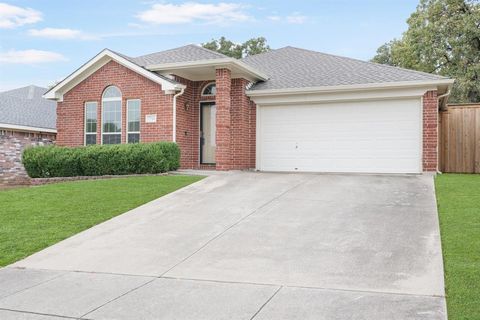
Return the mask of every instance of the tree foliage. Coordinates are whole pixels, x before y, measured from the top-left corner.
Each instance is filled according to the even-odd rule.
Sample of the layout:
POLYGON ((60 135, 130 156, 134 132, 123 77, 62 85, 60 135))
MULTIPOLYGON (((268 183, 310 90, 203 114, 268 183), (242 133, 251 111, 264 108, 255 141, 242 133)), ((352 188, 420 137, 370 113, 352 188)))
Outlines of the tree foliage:
POLYGON ((267 40, 263 37, 259 37, 250 39, 241 44, 232 42, 224 37, 217 39, 213 39, 209 42, 203 43, 202 46, 207 49, 215 51, 231 57, 239 59, 249 55, 253 55, 269 51, 271 50, 267 44, 267 40))
POLYGON ((407 19, 408 29, 400 39, 395 39, 379 47, 376 56, 371 60, 375 62, 447 76, 456 79, 450 100, 457 102, 480 102, 480 5, 478 0, 421 0, 416 11, 407 19))

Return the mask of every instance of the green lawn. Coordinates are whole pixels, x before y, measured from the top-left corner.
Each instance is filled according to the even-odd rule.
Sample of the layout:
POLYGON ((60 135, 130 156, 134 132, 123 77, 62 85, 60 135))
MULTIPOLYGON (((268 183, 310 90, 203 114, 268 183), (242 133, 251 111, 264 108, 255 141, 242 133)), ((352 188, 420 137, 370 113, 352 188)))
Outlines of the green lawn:
POLYGON ((152 176, 68 182, 34 187, 12 189, 0 191, 0 267, 14 262, 88 228, 147 202, 176 190, 201 179, 197 176, 187 176, 174 175, 170 176, 152 176))
POLYGON ((480 319, 480 175, 454 174, 443 174, 436 177, 436 188, 440 220, 443 252, 444 258, 446 281, 447 305, 449 320, 480 319))

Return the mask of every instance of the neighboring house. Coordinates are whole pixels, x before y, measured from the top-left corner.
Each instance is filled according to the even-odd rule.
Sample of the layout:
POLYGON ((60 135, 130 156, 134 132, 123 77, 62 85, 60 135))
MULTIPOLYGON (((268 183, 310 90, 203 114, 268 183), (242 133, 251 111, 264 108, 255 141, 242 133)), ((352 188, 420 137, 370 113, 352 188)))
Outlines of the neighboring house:
POLYGON ((57 144, 69 146, 81 146, 87 144, 100 144, 163 141, 176 141, 181 149, 181 168, 210 168, 219 170, 250 169, 273 171, 414 173, 437 170, 438 103, 444 104, 453 80, 444 77, 291 47, 287 47, 237 60, 195 45, 187 46, 133 58, 105 49, 46 93, 44 97, 58 101, 57 116, 57 144))
POLYGON ((0 92, 0 185, 9 184, 17 184, 27 182, 28 178, 21 163, 21 153, 26 146, 31 146, 49 144, 55 140, 56 134, 56 103, 41 97, 48 90, 34 85, 3 92, 0 92))

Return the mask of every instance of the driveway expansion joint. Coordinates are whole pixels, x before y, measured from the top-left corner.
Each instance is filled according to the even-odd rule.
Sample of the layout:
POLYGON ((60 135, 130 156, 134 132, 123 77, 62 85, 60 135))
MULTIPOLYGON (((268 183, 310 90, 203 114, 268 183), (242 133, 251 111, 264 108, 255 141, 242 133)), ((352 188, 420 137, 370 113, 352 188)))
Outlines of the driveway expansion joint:
POLYGON ((274 197, 265 203, 261 205, 255 209, 250 213, 241 218, 237 221, 228 227, 220 233, 212 238, 206 242, 191 254, 177 263, 172 267, 167 270, 160 275, 159 278, 165 275, 191 258, 196 254, 205 248, 214 241, 224 235, 225 233, 233 228, 249 217, 253 215, 270 204, 274 202, 279 199, 287 193, 305 183, 308 181, 315 179, 313 175, 310 179, 302 180, 298 183, 274 197))
POLYGON ((283 287, 284 286, 280 286, 273 294, 270 298, 266 300, 266 301, 257 311, 250 319, 251 320, 253 320, 262 310, 280 291, 283 287))
POLYGON ((61 318, 66 319, 85 320, 87 320, 80 317, 72 317, 61 315, 51 314, 47 313, 43 313, 28 311, 12 309, 4 308, 0 308, 0 310, 14 312, 19 313, 36 315, 43 316, 61 318))
POLYGON ((149 281, 146 282, 139 286, 129 290, 126 292, 114 298, 91 310, 81 316, 80 318, 83 318, 97 310, 119 299, 127 295, 132 292, 137 290, 151 283, 157 279, 155 278, 154 278, 149 281))

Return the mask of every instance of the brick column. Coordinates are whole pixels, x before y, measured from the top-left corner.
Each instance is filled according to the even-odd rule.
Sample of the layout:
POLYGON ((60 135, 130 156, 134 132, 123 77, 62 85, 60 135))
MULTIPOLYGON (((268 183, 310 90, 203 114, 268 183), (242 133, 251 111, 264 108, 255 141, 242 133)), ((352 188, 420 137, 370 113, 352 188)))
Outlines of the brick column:
POLYGON ((427 91, 423 97, 423 171, 436 172, 438 167, 438 108, 437 91, 427 91))
POLYGON ((216 99, 215 97, 216 105, 216 170, 229 170, 233 167, 231 151, 231 70, 224 68, 216 69, 216 99))

